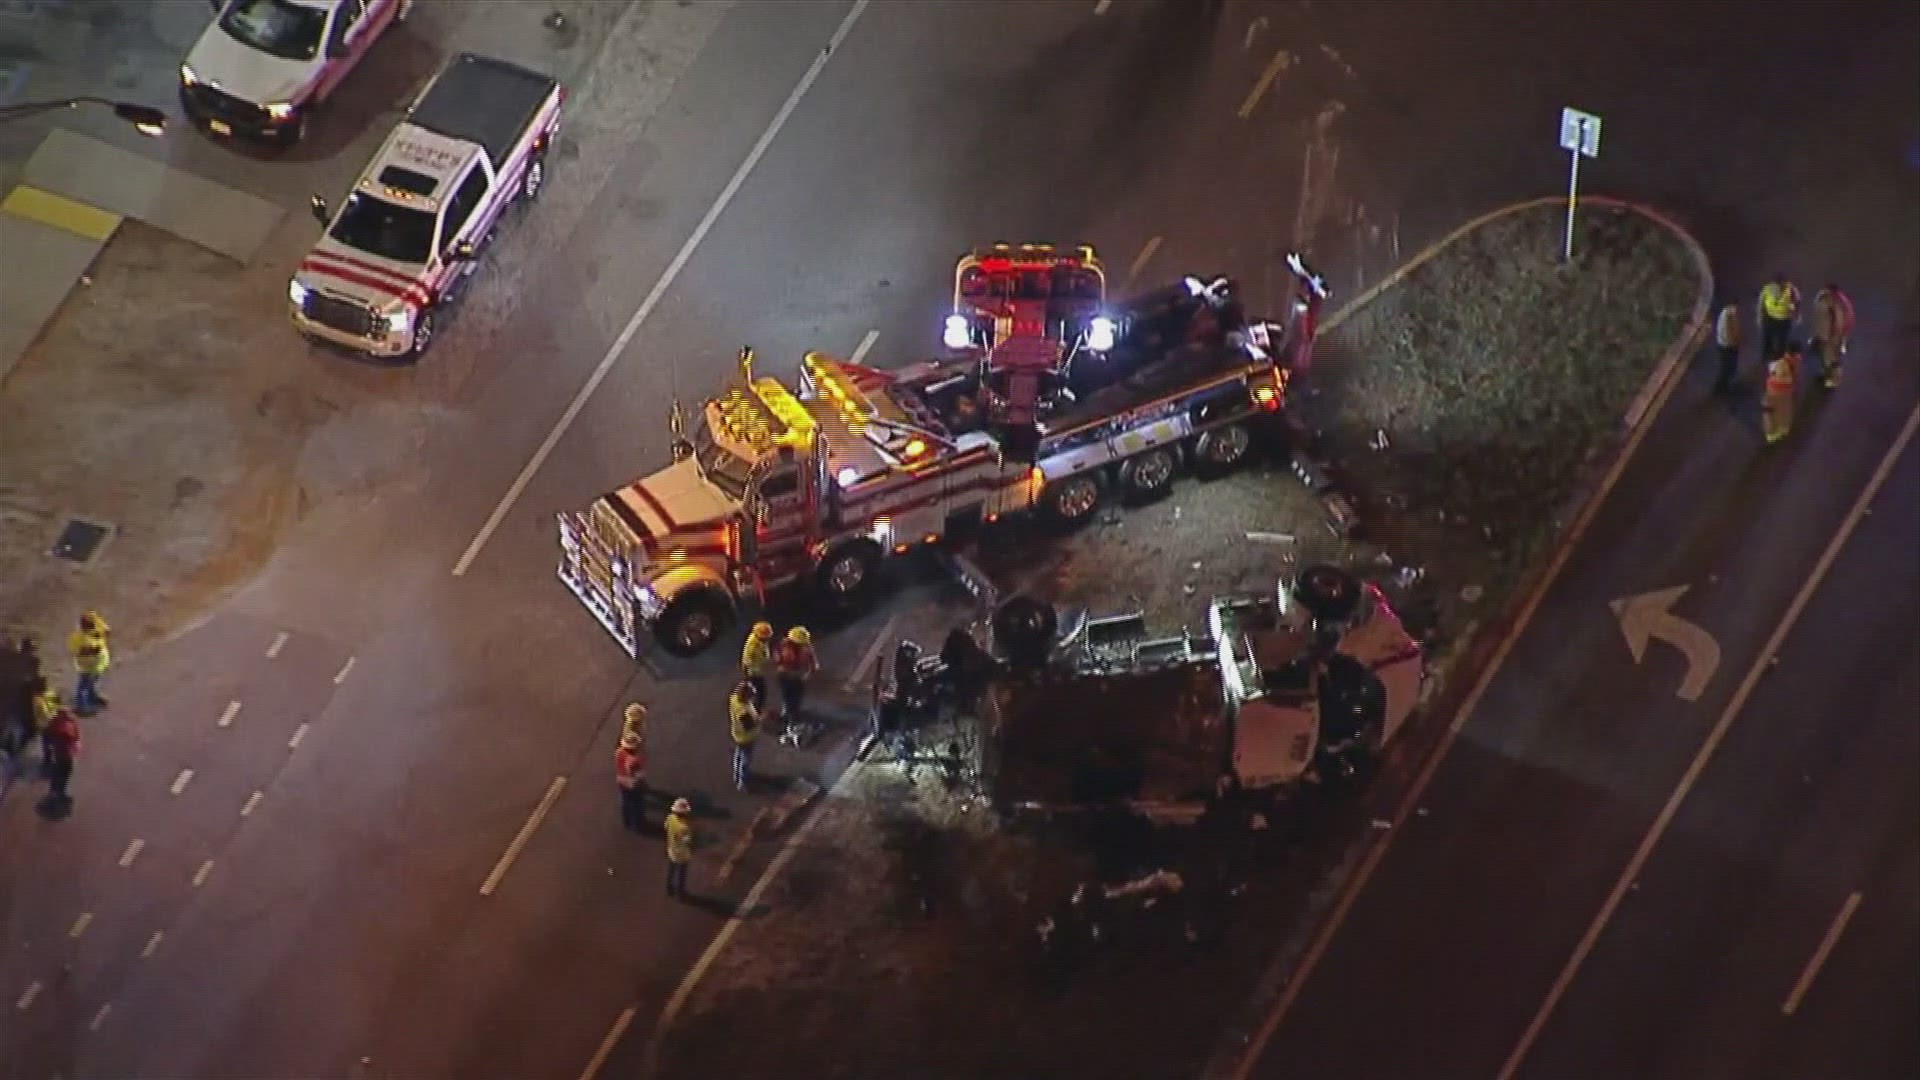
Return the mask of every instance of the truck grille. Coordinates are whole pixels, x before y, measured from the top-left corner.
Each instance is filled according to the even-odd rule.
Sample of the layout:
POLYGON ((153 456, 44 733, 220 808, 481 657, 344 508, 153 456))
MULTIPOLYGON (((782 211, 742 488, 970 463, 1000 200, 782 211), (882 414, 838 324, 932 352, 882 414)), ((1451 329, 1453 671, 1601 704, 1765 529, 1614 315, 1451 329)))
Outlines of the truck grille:
POLYGON ((269 119, 267 112, 256 104, 241 100, 203 83, 184 88, 184 93, 191 97, 191 103, 207 115, 239 125, 255 127, 267 124, 269 119))
POLYGON ((370 337, 373 325, 372 312, 363 304, 326 295, 316 290, 310 290, 305 297, 301 309, 306 318, 323 326, 360 337, 370 337))

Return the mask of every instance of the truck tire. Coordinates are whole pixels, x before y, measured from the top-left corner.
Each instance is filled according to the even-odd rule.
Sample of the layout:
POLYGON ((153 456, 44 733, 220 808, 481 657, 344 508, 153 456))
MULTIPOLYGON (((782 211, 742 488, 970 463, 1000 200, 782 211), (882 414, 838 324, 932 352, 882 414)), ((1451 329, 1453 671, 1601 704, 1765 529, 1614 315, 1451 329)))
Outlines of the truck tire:
POLYGON ((858 603, 870 593, 882 556, 880 546, 869 540, 850 540, 831 549, 815 570, 815 584, 820 594, 831 603, 843 605, 858 603))
POLYGON ((1042 493, 1042 509, 1047 520, 1064 531, 1079 528, 1091 520, 1100 503, 1101 489, 1098 477, 1090 471, 1065 478, 1050 484, 1042 493))
POLYGON ((534 153, 522 175, 517 196, 518 200, 524 203, 530 203, 535 199, 544 185, 545 172, 544 153, 534 153))
POLYGON ((1172 452, 1164 448, 1156 448, 1137 455, 1124 462, 1120 469, 1120 480, 1126 500, 1133 503, 1146 503, 1165 495, 1171 488, 1177 464, 1172 452))
POLYGON ((1202 433, 1195 442, 1192 455, 1194 471, 1203 478, 1217 478, 1232 472, 1245 462, 1251 447, 1251 432, 1244 424, 1233 423, 1202 433))
POLYGON ((1053 607, 1031 597, 1017 595, 1004 602, 994 613, 991 620, 995 647, 1001 658, 1016 668, 1030 669, 1044 666, 1053 645, 1058 626, 1057 615, 1053 607))
POLYGON ((654 634, 661 648, 671 655, 684 658, 697 655, 713 645, 724 627, 731 621, 732 607, 711 589, 701 588, 675 596, 654 624, 654 634))
POLYGON ((435 310, 429 307, 421 310, 413 331, 413 341, 404 359, 411 361, 421 359, 431 347, 437 332, 435 310))

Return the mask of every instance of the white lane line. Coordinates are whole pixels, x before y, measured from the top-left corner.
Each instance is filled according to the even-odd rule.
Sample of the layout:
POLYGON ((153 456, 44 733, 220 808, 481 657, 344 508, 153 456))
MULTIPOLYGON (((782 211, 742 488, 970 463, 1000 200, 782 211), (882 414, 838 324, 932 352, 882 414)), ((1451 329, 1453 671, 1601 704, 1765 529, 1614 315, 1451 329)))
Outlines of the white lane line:
POLYGON ((241 702, 237 700, 230 700, 217 721, 216 727, 224 729, 231 725, 241 709, 241 702))
POLYGON ((1277 77, 1290 65, 1292 58, 1285 49, 1280 49, 1269 62, 1237 112, 1238 117, 1243 120, 1249 118, 1266 92, 1277 77))
POLYGON ((291 736, 287 744, 288 749, 297 749, 300 745, 309 730, 311 724, 304 722, 299 724, 291 736))
POLYGON ((140 955, 142 959, 150 958, 156 953, 164 938, 164 931, 155 931, 149 938, 140 955))
POLYGON ((1781 1006, 1782 1015, 1793 1016, 1863 899, 1863 894, 1857 891, 1849 895, 1839 910, 1825 935, 1781 1006))
POLYGON ((97 1032, 106 1020, 112 1009, 111 1003, 103 1003, 89 1023, 89 1030, 97 1032))
POLYGON ((651 1079, 659 1075, 659 1053, 664 1037, 707 970, 730 940, 746 916, 755 910, 763 892, 776 877, 827 810, 828 804, 842 795, 851 780, 864 767, 864 761, 853 760, 821 802, 789 837, 726 922, 676 988, 657 1020, 646 1050, 646 1057, 641 1076, 651 1079))
POLYGON ((118 865, 123 868, 131 866, 144 848, 146 842, 142 839, 136 838, 129 842, 118 861, 118 865))
POLYGON ((277 658, 290 636, 288 632, 282 631, 277 633, 265 654, 267 658, 272 659, 277 658))
POLYGON ((184 767, 177 776, 170 788, 170 793, 176 796, 180 795, 190 783, 194 776, 194 770, 184 767))
POLYGON ((355 664, 357 658, 349 656, 342 667, 333 678, 333 683, 338 686, 345 681, 355 664))
MULTIPOLYGON (((1474 713, 1565 566, 1637 452, 1657 416, 1681 381, 1671 378, 1651 402, 1639 426, 1634 428, 1595 492, 1568 529, 1565 539, 1552 557, 1541 580, 1525 601, 1433 750, 1392 813, 1390 829, 1379 833, 1293 971, 1285 976, 1280 995, 1251 1038, 1246 1039, 1232 1065, 1231 1080, 1247 1080, 1272 1037, 1293 1006, 1352 909, 1426 791, 1434 775, 1474 713)), ((1339 321, 1337 312, 1329 327, 1339 321)))
POLYGON ((193 888, 202 887, 215 866, 214 860, 209 859, 204 861, 192 877, 191 884, 193 888))
POLYGON ((250 794, 240 812, 240 816, 245 817, 249 816, 257 807, 264 797, 262 792, 256 790, 250 794))
POLYGON ((579 1080, 593 1080, 632 1021, 636 1012, 635 1007, 629 1006, 622 1011, 580 1074, 579 1080))
POLYGON ((1100 16, 1106 14, 1111 5, 1112 0, 1097 0, 1093 10, 1094 16, 1100 16))
POLYGON ((865 682, 865 675, 878 658, 882 650, 893 637, 894 632, 901 618, 901 613, 896 612, 882 627, 863 654, 859 662, 848 676, 842 687, 848 692, 853 693, 859 691, 865 682))
POLYGON ((31 1007, 41 991, 43 985, 38 981, 33 981, 25 990, 16 1001, 16 1010, 24 1011, 31 1007))
POLYGON ((81 937, 90 926, 94 918, 92 912, 83 912, 78 916, 70 927, 68 936, 73 939, 81 937))
POLYGON ((1137 279, 1163 242, 1163 237, 1156 235, 1148 240, 1130 265, 1128 271, 1125 284, 1129 286, 1137 279))
POLYGON ((859 365, 878 339, 879 333, 877 329, 867 332, 849 358, 851 363, 859 365))
POLYGON ((847 37, 871 0, 856 0, 823 50, 822 49, 674 258, 641 303, 575 397, 505 493, 452 569, 454 577, 463 576, 566 432, 708 234, 825 67, 829 59, 847 37))
POLYGON ((556 776, 541 799, 480 888, 480 896, 492 895, 539 825, 549 812, 567 783, 566 776, 556 776))
POLYGON ((1920 424, 1920 405, 1915 406, 1900 432, 1848 512, 1729 702, 1561 971, 1499 1073, 1498 1080, 1508 1080, 1514 1076, 1584 962, 1666 832, 1675 816, 1774 658, 1851 535, 1920 424))

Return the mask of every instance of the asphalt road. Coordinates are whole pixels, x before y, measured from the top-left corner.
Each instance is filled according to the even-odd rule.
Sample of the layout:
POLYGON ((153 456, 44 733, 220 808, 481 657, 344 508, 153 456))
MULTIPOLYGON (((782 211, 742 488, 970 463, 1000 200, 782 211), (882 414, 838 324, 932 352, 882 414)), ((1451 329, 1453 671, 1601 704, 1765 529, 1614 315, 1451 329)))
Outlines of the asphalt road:
MULTIPOLYGON (((566 139, 542 203, 505 233, 463 314, 408 386, 435 425, 425 451, 391 486, 313 514, 264 575, 201 627, 115 671, 113 736, 91 742, 71 821, 39 823, 18 799, 6 806, 10 882, 0 907, 18 944, 0 969, 19 994, 0 1046, 6 1076, 554 1076, 579 1071, 625 1008, 638 1018, 612 1064, 615 1073, 771 852, 758 849, 713 902, 669 905, 660 894, 658 842, 619 832, 609 771, 620 705, 636 697, 652 702, 652 782, 695 798, 722 849, 764 797, 730 793, 719 713, 730 658, 636 669, 554 579, 552 517, 666 458, 665 400, 717 387, 743 341, 781 371, 807 347, 846 351, 877 329, 873 362, 895 364, 934 346, 954 253, 987 239, 1095 241, 1120 277, 1147 250, 1143 280, 1197 266, 1242 273, 1260 292, 1277 293, 1277 261, 1304 202, 1300 115, 1246 21, 1171 2, 872 4, 820 74, 463 577, 450 572, 472 538, 776 116, 850 7, 849 3, 635 4, 575 78, 566 139), (490 897, 479 889, 543 801, 547 808, 490 897), (665 98, 644 127, 627 116, 649 94, 665 98)), ((830 681, 856 667, 889 611, 823 640, 830 681)), ((774 775, 831 769, 822 759, 768 749, 759 765, 774 775)))
POLYGON ((1807 294, 1837 279, 1858 299, 1862 321, 1844 386, 1810 396, 1790 444, 1761 450, 1751 393, 1732 405, 1709 392, 1706 363, 1685 376, 1502 668, 1250 1071, 1251 1076, 1498 1077, 1563 972, 1570 978, 1515 1073, 1522 1077, 1908 1076, 1913 1069, 1916 746, 1915 451, 1905 450, 1865 525, 1848 544, 1634 882, 1577 969, 1569 959, 1920 397, 1915 368, 1920 235, 1913 141, 1920 130, 1920 34, 1912 9, 1855 3, 1776 23, 1738 5, 1367 5, 1314 9, 1297 27, 1337 49, 1365 88, 1346 117, 1354 184, 1380 215, 1411 231, 1565 183, 1553 141, 1558 108, 1570 104, 1605 118, 1600 160, 1582 170, 1586 185, 1672 209, 1709 247, 1723 293, 1746 301, 1775 267, 1789 271, 1807 294), (1718 640, 1722 662, 1697 702, 1677 697, 1687 660, 1657 639, 1636 666, 1607 602, 1681 584, 1690 588, 1674 610, 1718 640), (1792 1018, 1782 1004, 1848 895, 1858 891, 1858 912, 1792 1018))

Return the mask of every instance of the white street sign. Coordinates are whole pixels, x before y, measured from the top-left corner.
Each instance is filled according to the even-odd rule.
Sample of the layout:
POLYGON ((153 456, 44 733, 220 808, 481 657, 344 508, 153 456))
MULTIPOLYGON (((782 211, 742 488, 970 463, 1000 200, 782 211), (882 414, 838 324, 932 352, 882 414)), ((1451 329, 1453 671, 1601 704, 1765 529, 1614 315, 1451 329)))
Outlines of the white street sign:
POLYGON ((1563 108, 1560 130, 1560 146, 1569 151, 1576 151, 1587 158, 1597 158, 1601 129, 1601 117, 1570 108, 1563 108))

